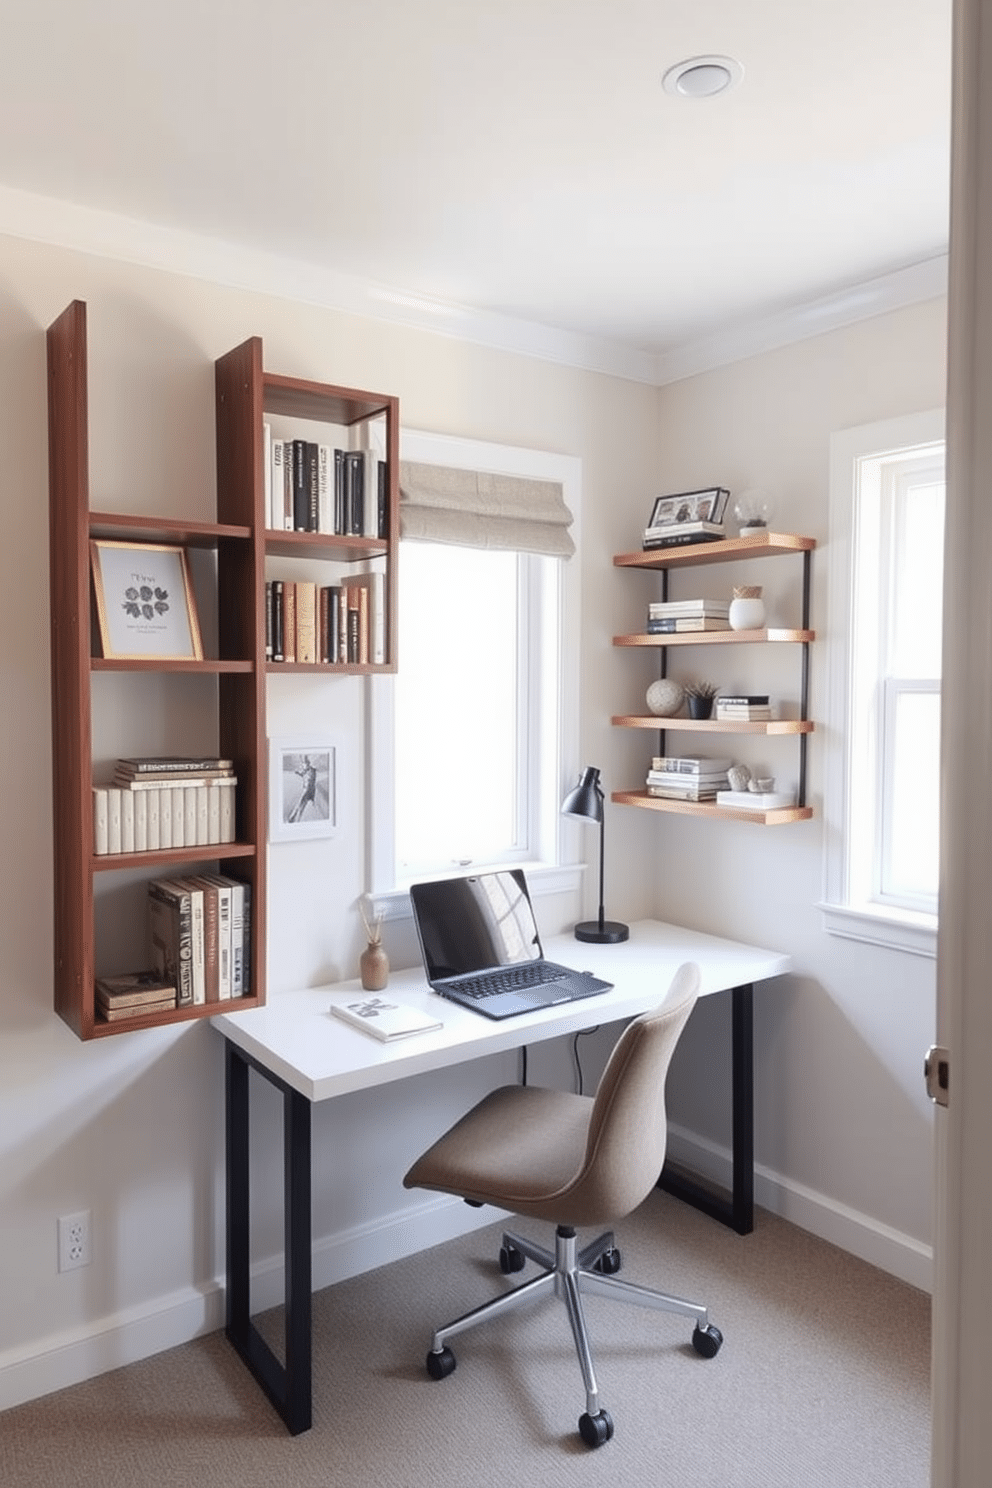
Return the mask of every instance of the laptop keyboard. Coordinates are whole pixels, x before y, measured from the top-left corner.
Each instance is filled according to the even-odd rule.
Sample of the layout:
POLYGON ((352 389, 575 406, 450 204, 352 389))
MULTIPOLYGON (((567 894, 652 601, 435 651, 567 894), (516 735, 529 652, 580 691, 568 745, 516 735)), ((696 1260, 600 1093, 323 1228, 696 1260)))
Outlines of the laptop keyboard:
POLYGON ((504 993, 560 980, 569 974, 566 969, 550 967, 546 965, 525 963, 479 974, 458 983, 458 991, 477 1000, 504 993))

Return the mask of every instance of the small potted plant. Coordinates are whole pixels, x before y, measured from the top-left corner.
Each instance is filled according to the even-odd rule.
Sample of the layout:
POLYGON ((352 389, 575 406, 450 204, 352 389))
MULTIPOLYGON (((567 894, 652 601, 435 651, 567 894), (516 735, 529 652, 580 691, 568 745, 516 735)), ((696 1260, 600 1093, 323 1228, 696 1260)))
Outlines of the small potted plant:
POLYGON ((714 699, 718 689, 717 684, 706 681, 688 682, 683 684, 689 718, 700 720, 711 718, 714 699))

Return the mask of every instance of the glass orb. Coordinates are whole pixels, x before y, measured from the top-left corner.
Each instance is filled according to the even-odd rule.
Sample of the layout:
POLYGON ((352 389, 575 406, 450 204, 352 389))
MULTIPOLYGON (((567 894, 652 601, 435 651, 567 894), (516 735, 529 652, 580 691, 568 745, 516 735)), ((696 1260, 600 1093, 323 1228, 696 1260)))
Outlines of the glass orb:
POLYGON ((741 535, 746 535, 750 532, 757 532, 769 529, 774 512, 774 503, 769 493, 761 488, 750 488, 739 495, 734 504, 734 516, 738 523, 741 535))

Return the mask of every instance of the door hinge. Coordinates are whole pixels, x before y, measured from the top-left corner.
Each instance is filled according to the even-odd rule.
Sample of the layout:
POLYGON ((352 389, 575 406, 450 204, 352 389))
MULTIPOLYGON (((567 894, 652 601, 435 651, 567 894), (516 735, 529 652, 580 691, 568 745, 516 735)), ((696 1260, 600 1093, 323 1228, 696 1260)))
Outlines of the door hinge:
POLYGON ((946 1107, 949 1102, 949 1065, 950 1057, 948 1048, 934 1045, 928 1050, 924 1063, 924 1074, 927 1092, 932 1101, 946 1107))

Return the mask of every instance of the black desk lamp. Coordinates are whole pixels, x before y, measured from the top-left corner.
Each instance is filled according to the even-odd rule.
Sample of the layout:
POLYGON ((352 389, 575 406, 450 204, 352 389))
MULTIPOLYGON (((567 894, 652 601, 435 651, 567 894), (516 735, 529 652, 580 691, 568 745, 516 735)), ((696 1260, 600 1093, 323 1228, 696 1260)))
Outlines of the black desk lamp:
POLYGON ((600 782, 600 773, 597 767, 584 767, 578 783, 567 795, 561 807, 562 814, 584 820, 598 822, 600 832, 599 857, 599 897, 598 920, 578 923, 574 929, 575 937, 580 941, 600 943, 616 943, 628 940, 629 930, 625 923, 604 920, 604 795, 600 782))

